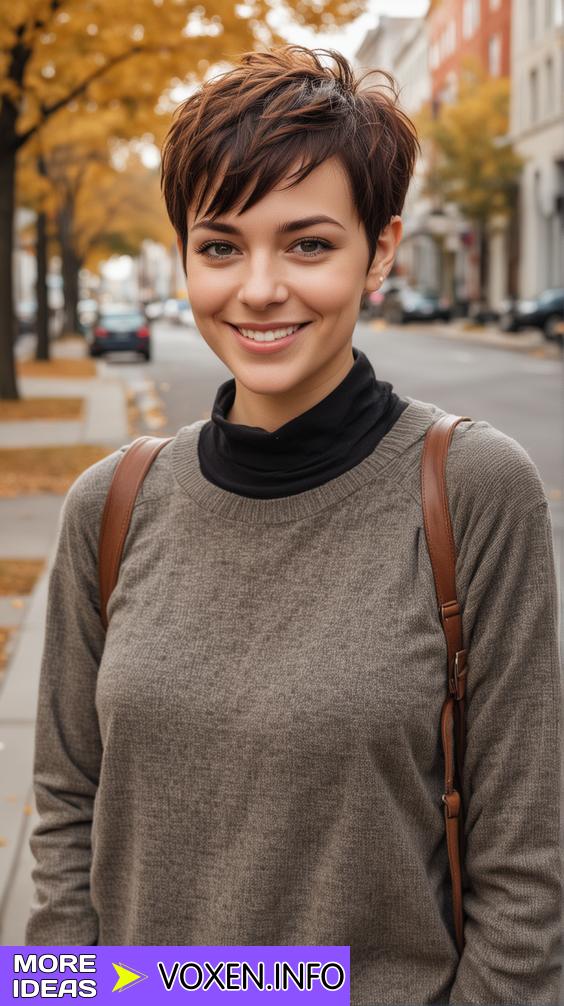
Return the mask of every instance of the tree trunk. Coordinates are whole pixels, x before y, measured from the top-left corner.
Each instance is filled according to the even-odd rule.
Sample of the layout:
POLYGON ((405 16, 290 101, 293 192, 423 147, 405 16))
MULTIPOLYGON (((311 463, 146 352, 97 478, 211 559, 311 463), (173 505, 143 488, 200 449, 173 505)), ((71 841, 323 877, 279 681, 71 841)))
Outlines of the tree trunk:
POLYGON ((75 253, 73 242, 73 216, 72 207, 67 206, 57 214, 59 238, 61 247, 63 285, 65 302, 63 334, 75 334, 78 329, 78 322, 77 309, 79 288, 78 275, 82 262, 75 253))
POLYGON ((37 340, 36 359, 41 360, 49 360, 48 306, 47 287, 46 280, 47 262, 46 214, 39 213, 37 219, 37 234, 36 243, 37 265, 37 340))
POLYGON ((485 305, 488 303, 488 288, 489 266, 489 247, 487 226, 483 222, 479 224, 479 244, 480 262, 479 269, 480 287, 479 294, 480 302, 485 305))
POLYGON ((13 281, 13 251, 15 150, 5 146, 0 155, 0 399, 18 399, 18 393, 15 374, 14 349, 15 328, 12 285, 13 281))

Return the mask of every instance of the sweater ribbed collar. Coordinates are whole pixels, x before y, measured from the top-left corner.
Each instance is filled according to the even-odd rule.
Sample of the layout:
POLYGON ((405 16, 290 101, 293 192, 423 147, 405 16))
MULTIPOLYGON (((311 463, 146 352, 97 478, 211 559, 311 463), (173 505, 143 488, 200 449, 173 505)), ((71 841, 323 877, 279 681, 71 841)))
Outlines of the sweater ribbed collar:
POLYGON ((172 443, 165 448, 161 455, 171 457, 173 471, 177 485, 198 507, 225 520, 240 522, 257 528, 261 524, 269 525, 305 519, 335 505, 370 482, 402 478, 406 470, 405 453, 415 448, 414 464, 420 467, 420 447, 429 426, 443 413, 434 405, 408 400, 408 406, 389 432, 367 458, 351 470, 321 486, 299 494, 277 499, 251 499, 226 491, 212 484, 202 474, 198 454, 198 441, 205 422, 200 421, 181 429, 172 443))

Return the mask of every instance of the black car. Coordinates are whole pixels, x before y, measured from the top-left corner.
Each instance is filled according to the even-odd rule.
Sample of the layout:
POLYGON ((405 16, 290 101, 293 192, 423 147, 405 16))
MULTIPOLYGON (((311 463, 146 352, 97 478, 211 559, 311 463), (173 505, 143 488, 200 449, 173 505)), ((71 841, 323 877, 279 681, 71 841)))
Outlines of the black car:
POLYGON ((37 331, 36 330, 37 304, 36 301, 22 301, 17 303, 15 312, 17 332, 19 335, 37 331))
POLYGON ((386 321, 391 324, 400 324, 410 321, 442 320, 449 321, 451 312, 448 300, 433 292, 417 290, 406 285, 386 290, 382 307, 382 312, 386 321))
POLYGON ((502 330, 515 332, 527 327, 538 327, 543 329, 546 338, 550 340, 562 340, 564 333, 564 291, 561 287, 544 291, 535 299, 521 300, 505 305, 500 317, 500 325, 502 330))
POLYGON ((108 304, 100 306, 97 323, 92 332, 90 346, 90 355, 94 357, 110 352, 132 351, 143 355, 146 360, 150 360, 150 332, 145 314, 142 308, 134 305, 108 304))

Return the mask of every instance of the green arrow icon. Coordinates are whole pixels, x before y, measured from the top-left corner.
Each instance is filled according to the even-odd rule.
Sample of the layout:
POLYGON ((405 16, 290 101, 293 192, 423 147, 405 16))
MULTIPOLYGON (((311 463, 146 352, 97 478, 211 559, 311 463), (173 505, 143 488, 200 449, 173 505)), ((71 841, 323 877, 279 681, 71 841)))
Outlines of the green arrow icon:
POLYGON ((148 977, 147 975, 133 970, 122 965, 113 963, 113 965, 118 975, 118 980, 112 991, 121 991, 126 987, 140 982, 148 977))

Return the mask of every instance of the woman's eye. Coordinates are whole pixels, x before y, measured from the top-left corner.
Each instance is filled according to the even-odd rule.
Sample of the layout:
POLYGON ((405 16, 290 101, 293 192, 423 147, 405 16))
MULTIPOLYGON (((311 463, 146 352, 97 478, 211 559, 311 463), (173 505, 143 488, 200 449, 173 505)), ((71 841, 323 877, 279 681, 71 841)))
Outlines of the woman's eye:
POLYGON ((214 258, 225 258, 230 256, 234 249, 230 244, 218 242, 214 242, 201 248, 200 252, 214 258))
POLYGON ((303 239, 295 245, 294 245, 292 250, 298 251, 303 254, 310 255, 317 254, 328 249, 330 247, 328 243, 324 242, 319 239, 303 239))

